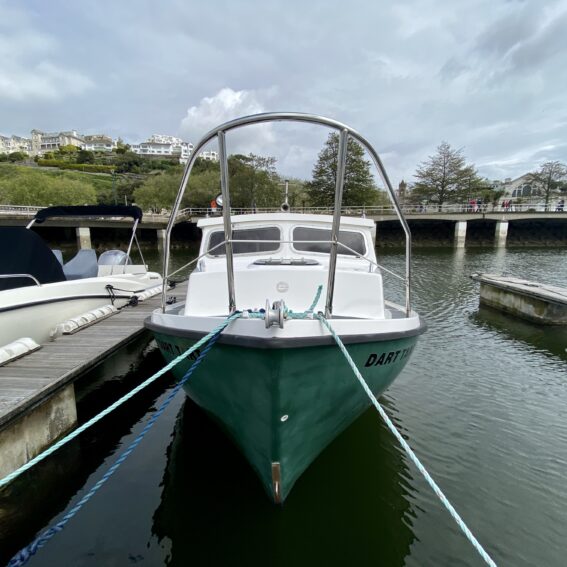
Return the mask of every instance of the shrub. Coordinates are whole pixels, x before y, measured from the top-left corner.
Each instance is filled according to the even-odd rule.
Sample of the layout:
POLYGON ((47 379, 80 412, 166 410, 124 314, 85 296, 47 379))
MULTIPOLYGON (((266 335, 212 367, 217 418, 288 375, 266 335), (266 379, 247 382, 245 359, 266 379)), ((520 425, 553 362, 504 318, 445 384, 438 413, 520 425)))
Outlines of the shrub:
POLYGON ((111 173, 115 168, 110 165, 84 164, 78 164, 70 163, 60 160, 54 160, 40 159, 36 162, 41 166, 48 167, 57 167, 61 169, 72 170, 95 173, 111 173))

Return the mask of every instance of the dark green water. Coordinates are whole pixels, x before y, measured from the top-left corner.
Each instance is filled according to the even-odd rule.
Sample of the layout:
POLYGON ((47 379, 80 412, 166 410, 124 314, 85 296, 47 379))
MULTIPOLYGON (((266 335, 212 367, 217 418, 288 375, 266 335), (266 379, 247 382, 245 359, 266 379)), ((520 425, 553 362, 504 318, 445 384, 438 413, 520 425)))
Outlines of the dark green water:
MULTIPOLYGON (((180 394, 134 453, 100 492, 29 564, 39 566, 208 565, 295 565, 474 566, 483 563, 372 409, 367 412, 322 454, 295 486, 283 509, 270 504, 253 472, 223 433, 193 404, 180 394)), ((560 285, 567 282, 566 252, 560 249, 468 250, 416 250, 414 261, 414 305, 430 324, 407 367, 381 400, 393 420, 486 549, 500 566, 564 566, 567 562, 567 330, 533 326, 478 307, 478 287, 468 276, 473 272, 502 272, 560 285)), ((167 379, 137 397, 76 442, 14 484, 0 499, 0 560, 5 560, 79 501, 146 424, 152 411, 165 397, 172 381, 167 379)), ((163 365, 160 356, 151 343, 140 341, 92 372, 78 384, 80 419, 84 421, 163 365)), ((387 252, 383 264, 401 269, 404 261, 398 252, 387 252)))

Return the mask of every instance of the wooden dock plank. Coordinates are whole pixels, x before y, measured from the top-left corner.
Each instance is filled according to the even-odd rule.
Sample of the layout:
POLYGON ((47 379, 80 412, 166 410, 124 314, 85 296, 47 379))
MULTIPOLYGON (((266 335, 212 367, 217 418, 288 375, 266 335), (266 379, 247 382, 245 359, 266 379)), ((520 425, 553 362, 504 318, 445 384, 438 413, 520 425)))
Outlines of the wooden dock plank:
MULTIPOLYGON (((0 428, 40 404, 49 396, 77 378, 144 332, 143 322, 152 311, 160 306, 162 296, 158 295, 139 303, 136 307, 127 307, 119 313, 86 328, 72 335, 64 335, 57 337, 55 341, 44 344, 41 349, 0 368, 0 428)), ((177 296, 184 297, 186 290, 186 283, 177 286, 175 290, 177 296)))

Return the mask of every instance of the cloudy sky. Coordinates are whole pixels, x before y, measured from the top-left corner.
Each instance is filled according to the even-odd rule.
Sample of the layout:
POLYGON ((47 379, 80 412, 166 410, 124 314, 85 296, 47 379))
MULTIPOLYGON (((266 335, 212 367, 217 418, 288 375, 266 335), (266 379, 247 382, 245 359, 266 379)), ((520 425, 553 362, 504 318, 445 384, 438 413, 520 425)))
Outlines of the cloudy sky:
MULTIPOLYGON (((411 180, 417 164, 433 152, 442 139, 463 151, 483 175, 494 179, 519 176, 546 160, 567 160, 567 0, 426 0, 392 1, 254 0, 195 2, 190 0, 81 2, 74 0, 28 1, 0 0, 0 134, 28 135, 32 127, 46 131, 75 129, 82 133, 105 133, 135 143, 154 133, 172 134, 194 142, 208 129, 233 117, 262 111, 285 110, 317 113, 345 122, 365 135, 381 154, 392 181, 411 180)), ((256 128, 232 141, 229 149, 276 155, 283 174, 308 176, 325 135, 324 131, 256 128)))

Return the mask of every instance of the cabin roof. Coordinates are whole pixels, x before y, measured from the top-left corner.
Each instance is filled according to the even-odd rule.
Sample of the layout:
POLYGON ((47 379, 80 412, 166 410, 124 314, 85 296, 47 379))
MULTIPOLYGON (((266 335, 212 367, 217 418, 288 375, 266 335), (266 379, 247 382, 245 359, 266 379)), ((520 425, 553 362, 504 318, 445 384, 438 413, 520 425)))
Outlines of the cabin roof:
MULTIPOLYGON (((330 215, 287 213, 267 213, 236 215, 231 215, 231 222, 235 225, 240 223, 244 223, 248 224, 253 223, 263 224, 270 223, 302 223, 331 225, 334 218, 330 215)), ((358 217, 343 217, 341 219, 341 228, 351 227, 366 228, 370 228, 374 226, 374 221, 370 219, 366 219, 358 217)), ((197 226, 202 227, 210 227, 217 226, 222 227, 223 223, 223 216, 219 216, 199 219, 197 226)))

